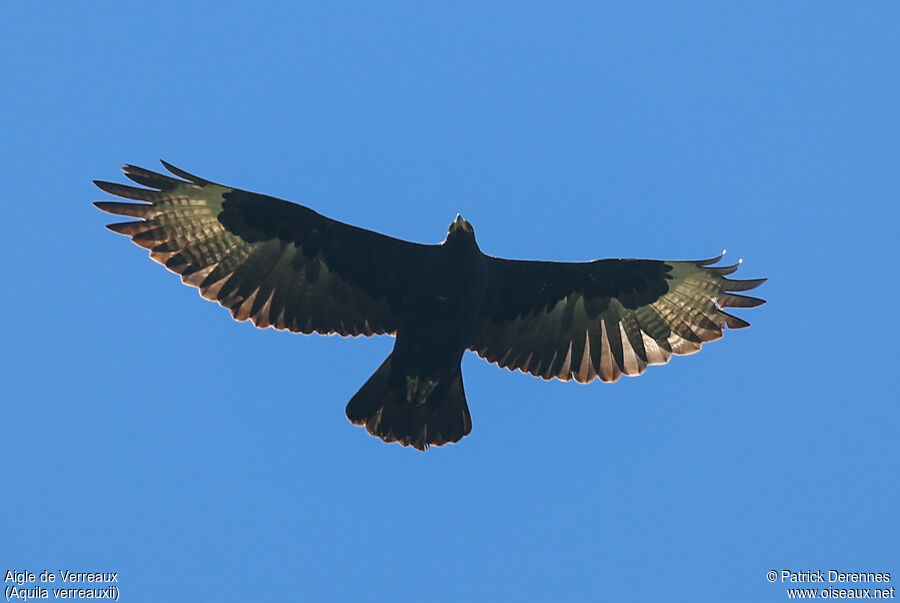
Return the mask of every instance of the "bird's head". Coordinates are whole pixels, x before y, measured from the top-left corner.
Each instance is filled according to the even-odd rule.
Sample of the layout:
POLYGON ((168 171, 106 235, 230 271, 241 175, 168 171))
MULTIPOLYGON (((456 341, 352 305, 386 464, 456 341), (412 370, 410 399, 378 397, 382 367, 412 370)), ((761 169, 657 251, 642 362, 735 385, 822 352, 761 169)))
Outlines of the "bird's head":
POLYGON ((451 243, 456 244, 462 242, 469 242, 471 245, 475 243, 474 229, 469 222, 458 214, 449 227, 445 243, 451 243))

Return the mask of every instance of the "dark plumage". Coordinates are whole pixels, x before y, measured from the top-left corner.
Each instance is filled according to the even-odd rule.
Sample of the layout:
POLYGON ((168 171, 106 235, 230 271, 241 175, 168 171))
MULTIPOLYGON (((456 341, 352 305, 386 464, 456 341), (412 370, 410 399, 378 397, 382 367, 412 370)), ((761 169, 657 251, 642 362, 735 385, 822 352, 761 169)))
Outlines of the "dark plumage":
POLYGON ((395 334, 394 350, 347 404, 347 418, 384 440, 418 448, 458 441, 472 430, 459 365, 467 348, 495 364, 549 379, 614 382, 622 375, 640 375, 649 364, 665 364, 672 354, 689 354, 721 336, 724 327, 741 328, 749 324, 723 310, 728 307, 755 307, 765 301, 735 293, 757 287, 766 279, 736 280, 724 278, 739 266, 713 267, 721 257, 697 261, 606 259, 581 264, 497 259, 481 253, 470 224, 458 215, 441 245, 418 245, 338 222, 300 205, 208 182, 162 162, 177 179, 129 165, 122 168, 127 177, 146 188, 96 181, 103 191, 142 203, 95 202, 102 211, 140 219, 107 226, 149 250, 151 258, 177 273, 203 296, 230 309, 234 319, 295 332, 352 335, 395 334))

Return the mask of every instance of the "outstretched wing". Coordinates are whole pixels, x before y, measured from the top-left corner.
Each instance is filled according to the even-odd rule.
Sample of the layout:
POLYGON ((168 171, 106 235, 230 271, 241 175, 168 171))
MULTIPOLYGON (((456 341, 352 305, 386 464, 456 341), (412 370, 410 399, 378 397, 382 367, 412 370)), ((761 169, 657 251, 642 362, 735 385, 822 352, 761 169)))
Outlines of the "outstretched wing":
POLYGON ((108 225, 109 230, 129 236, 135 244, 150 250, 150 257, 180 275, 184 283, 198 288, 201 295, 230 309, 235 320, 251 320, 258 328, 272 327, 296 332, 350 335, 370 335, 396 332, 397 318, 392 311, 392 301, 403 292, 405 267, 421 259, 433 247, 406 242, 332 220, 302 206, 270 197, 223 186, 194 176, 162 162, 178 179, 129 165, 122 168, 127 177, 149 189, 98 181, 94 184, 108 193, 144 203, 96 202, 96 206, 105 212, 142 219, 108 225))
POLYGON ((622 375, 641 375, 649 364, 665 364, 673 354, 690 354, 700 350, 702 343, 720 338, 724 328, 743 328, 750 324, 722 310, 728 307, 755 307, 765 301, 733 293, 755 288, 767 279, 733 280, 724 278, 739 266, 712 267, 721 257, 695 261, 670 261, 611 259, 582 263, 520 261, 491 258, 492 278, 471 349, 490 362, 548 379, 575 380, 585 383, 597 378, 611 383, 622 375))

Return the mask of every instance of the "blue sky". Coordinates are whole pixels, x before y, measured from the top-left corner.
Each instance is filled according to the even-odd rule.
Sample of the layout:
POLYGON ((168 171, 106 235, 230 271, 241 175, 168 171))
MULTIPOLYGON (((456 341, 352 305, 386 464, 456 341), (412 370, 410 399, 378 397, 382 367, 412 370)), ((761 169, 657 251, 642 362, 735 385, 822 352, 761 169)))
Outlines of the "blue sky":
POLYGON ((0 7, 3 216, 0 231, 6 288, 3 305, 0 569, 117 571, 123 600, 326 600, 411 598, 495 600, 782 600, 785 588, 764 578, 773 569, 900 572, 896 342, 898 195, 900 191, 900 10, 895 3, 565 3, 264 3, 160 2, 149 4, 6 1, 0 7), (483 251, 504 257, 585 260, 601 257, 702 258, 722 250, 745 260, 739 276, 771 278, 757 293, 770 303, 740 314, 754 324, 690 356, 613 385, 552 383, 498 369, 469 353, 462 363, 474 430, 460 444, 422 453, 383 444, 347 422, 343 406, 389 352, 393 340, 293 336, 237 323, 102 225, 111 220, 89 204, 108 196, 91 186, 91 179, 119 180, 123 162, 155 168, 158 157, 212 180, 301 202, 331 217, 414 241, 439 242, 457 211, 473 223, 483 251))

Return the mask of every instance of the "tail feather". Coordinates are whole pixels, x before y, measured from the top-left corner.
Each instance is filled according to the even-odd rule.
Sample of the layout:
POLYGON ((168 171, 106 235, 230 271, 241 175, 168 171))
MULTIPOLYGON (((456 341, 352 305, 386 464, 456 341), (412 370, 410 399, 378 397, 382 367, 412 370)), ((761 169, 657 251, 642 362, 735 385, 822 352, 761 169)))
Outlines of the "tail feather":
POLYGON ((464 393, 461 373, 458 369, 449 382, 439 384, 424 404, 413 404, 407 401, 405 393, 391 386, 391 356, 389 356, 347 404, 346 413, 352 424, 364 425, 369 433, 387 442, 395 442, 421 450, 458 441, 471 431, 471 420, 464 393))

